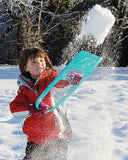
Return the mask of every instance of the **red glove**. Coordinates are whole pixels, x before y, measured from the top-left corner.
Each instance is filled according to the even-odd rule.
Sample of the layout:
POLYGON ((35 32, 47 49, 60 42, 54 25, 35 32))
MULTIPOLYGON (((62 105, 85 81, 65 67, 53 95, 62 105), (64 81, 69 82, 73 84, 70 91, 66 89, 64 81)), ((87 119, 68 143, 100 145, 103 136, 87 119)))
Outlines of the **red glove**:
POLYGON ((47 114, 49 112, 50 108, 45 102, 41 101, 39 108, 39 112, 40 110, 43 114, 47 114))
POLYGON ((75 85, 79 84, 82 78, 83 77, 79 75, 81 74, 76 74, 72 72, 69 76, 68 74, 68 80, 70 84, 75 85))
POLYGON ((39 112, 38 108, 37 110, 34 104, 29 104, 29 111, 30 115, 32 115, 39 112))
POLYGON ((36 113, 41 112, 43 114, 47 114, 49 112, 50 108, 47 104, 42 101, 40 104, 39 109, 40 110, 36 109, 35 104, 29 104, 29 107, 30 115, 32 115, 36 113))

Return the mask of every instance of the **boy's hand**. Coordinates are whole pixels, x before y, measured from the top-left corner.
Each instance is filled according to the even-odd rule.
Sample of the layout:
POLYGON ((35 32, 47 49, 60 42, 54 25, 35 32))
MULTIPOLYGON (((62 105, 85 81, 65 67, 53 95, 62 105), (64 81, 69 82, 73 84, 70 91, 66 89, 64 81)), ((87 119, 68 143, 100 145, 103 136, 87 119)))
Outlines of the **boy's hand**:
POLYGON ((41 101, 39 108, 39 111, 41 111, 41 113, 46 114, 49 112, 50 108, 45 102, 41 101))
POLYGON ((70 73, 72 74, 68 75, 68 80, 70 84, 75 85, 79 84, 82 78, 83 77, 79 75, 81 74, 70 73))
POLYGON ((39 111, 40 110, 36 109, 35 104, 29 104, 29 111, 30 115, 32 115, 39 112, 39 111))
POLYGON ((39 109, 40 110, 36 109, 35 104, 29 104, 29 109, 30 115, 34 115, 33 114, 41 112, 43 114, 47 114, 49 112, 50 108, 47 104, 42 101, 40 104, 39 109))

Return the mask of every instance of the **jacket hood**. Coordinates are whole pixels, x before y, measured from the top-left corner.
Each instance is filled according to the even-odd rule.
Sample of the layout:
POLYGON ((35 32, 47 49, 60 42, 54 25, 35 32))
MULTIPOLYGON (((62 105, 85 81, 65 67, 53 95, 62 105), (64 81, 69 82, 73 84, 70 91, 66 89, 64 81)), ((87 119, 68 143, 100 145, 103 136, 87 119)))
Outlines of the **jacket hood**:
POLYGON ((37 94, 38 94, 37 90, 33 87, 38 83, 39 79, 39 76, 38 78, 34 84, 33 83, 30 78, 28 78, 21 74, 18 78, 17 80, 17 84, 20 88, 20 86, 25 86, 31 89, 37 94))
MULTIPOLYGON (((24 76, 26 75, 21 74, 17 80, 17 84, 20 88, 20 86, 25 86, 33 90, 36 94, 37 96, 38 94, 36 87, 36 86, 41 79, 42 82, 45 78, 50 76, 51 78, 51 76, 55 77, 53 76, 57 77, 54 75, 58 75, 58 73, 56 70, 55 72, 51 70, 48 71, 41 74, 40 75, 35 82, 34 80, 33 80, 30 75, 24 76)), ((54 79, 49 78, 52 80, 54 79)))

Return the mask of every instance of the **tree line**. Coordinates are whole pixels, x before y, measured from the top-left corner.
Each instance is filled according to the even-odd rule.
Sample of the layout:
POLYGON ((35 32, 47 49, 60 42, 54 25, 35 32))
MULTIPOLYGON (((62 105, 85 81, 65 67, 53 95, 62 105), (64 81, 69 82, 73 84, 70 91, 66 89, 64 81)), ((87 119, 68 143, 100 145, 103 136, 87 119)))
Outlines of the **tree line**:
POLYGON ((82 49, 84 49, 95 54, 100 55, 104 58, 103 65, 106 66, 112 65, 119 66, 128 66, 128 44, 127 46, 128 38, 128 3, 124 0, 80 0, 32 0, 0 0, 0 55, 0 63, 14 64, 18 64, 18 59, 22 49, 33 46, 38 46, 43 48, 47 51, 49 56, 52 61, 53 65, 60 65, 69 61, 72 59, 72 56, 82 49), (81 21, 83 17, 95 4, 99 4, 103 7, 109 8, 116 18, 116 21, 112 29, 111 33, 107 37, 102 45, 98 46, 94 45, 96 44, 94 37, 86 37, 83 41, 79 42, 74 41, 75 36, 80 33, 80 29, 81 21), (72 42, 72 47, 68 46, 72 42))

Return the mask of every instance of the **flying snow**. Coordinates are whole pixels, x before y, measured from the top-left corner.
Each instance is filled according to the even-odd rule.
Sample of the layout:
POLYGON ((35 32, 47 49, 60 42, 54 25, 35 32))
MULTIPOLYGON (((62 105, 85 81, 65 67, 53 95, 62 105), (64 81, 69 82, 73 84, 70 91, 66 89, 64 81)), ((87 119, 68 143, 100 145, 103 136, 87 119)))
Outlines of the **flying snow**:
POLYGON ((82 21, 81 36, 86 35, 86 36, 91 35, 92 35, 96 38, 97 42, 97 45, 101 44, 105 41, 104 40, 110 31, 110 30, 112 27, 115 21, 115 17, 114 16, 109 9, 102 7, 98 4, 94 6, 89 12, 87 17, 87 21, 82 21))

